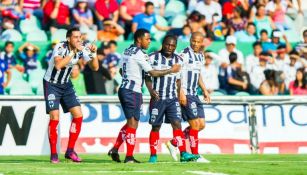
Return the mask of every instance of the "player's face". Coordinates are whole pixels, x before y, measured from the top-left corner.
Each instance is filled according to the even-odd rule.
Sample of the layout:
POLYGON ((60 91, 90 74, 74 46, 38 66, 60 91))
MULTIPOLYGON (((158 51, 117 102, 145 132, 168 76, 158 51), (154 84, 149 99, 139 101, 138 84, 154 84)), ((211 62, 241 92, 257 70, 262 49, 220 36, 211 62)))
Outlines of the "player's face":
POLYGON ((8 53, 9 53, 13 52, 14 48, 15 47, 11 44, 9 44, 5 47, 5 51, 8 53))
POLYGON ((151 37, 149 33, 145 33, 144 37, 141 38, 141 43, 140 41, 141 45, 141 48, 144 49, 148 49, 149 46, 151 42, 151 37))
POLYGON ((71 36, 72 37, 68 38, 68 42, 70 43, 71 47, 74 47, 71 49, 74 49, 78 47, 80 47, 81 43, 82 43, 81 40, 82 42, 81 36, 81 32, 79 31, 73 31, 71 36))
POLYGON ((150 5, 146 8, 146 13, 150 15, 154 13, 154 6, 150 5))
POLYGON ((175 40, 173 39, 168 39, 163 43, 162 48, 163 53, 167 56, 171 56, 174 52, 176 48, 177 44, 175 40))
POLYGON ((201 49, 203 44, 203 40, 204 40, 202 36, 198 36, 199 35, 195 36, 192 36, 190 40, 190 44, 192 49, 193 49, 194 52, 199 52, 201 49))

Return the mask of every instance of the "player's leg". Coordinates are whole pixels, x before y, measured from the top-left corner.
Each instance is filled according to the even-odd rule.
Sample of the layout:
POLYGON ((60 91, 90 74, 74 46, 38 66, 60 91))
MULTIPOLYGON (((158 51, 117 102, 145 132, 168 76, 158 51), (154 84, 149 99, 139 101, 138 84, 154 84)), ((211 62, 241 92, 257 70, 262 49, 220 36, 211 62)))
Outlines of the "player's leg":
POLYGON ((44 96, 46 108, 46 113, 49 114, 50 118, 48 128, 48 134, 50 146, 51 154, 50 159, 51 163, 58 163, 59 161, 57 151, 58 128, 59 118, 59 103, 60 95, 58 90, 56 86, 44 80, 43 82, 44 86, 44 96))
POLYGON ((51 163, 58 163, 59 161, 57 151, 57 145, 58 135, 58 131, 59 115, 59 110, 52 110, 54 111, 50 111, 49 114, 50 118, 48 128, 48 133, 50 148, 51 154, 50 159, 51 163))
POLYGON ((159 135, 159 131, 161 127, 161 125, 155 125, 157 126, 152 126, 152 130, 151 130, 149 138, 150 150, 151 153, 149 161, 151 163, 156 163, 157 161, 157 149, 159 142, 160 137, 159 135))
POLYGON ((195 155, 198 155, 198 135, 200 123, 199 122, 199 118, 194 118, 189 120, 188 119, 189 127, 187 137, 188 137, 190 145, 191 153, 195 155))

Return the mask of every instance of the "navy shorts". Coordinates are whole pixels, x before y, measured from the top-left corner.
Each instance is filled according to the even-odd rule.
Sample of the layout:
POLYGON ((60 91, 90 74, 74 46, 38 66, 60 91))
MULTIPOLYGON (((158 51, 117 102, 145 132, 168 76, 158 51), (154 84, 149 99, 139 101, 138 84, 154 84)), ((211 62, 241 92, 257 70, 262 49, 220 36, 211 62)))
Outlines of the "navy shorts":
POLYGON ((203 105, 203 104, 198 97, 199 96, 186 95, 187 101, 187 105, 185 106, 181 106, 183 119, 186 121, 198 118, 205 118, 204 110, 203 105))
POLYGON ((119 88, 118 94, 121 105, 125 115, 126 119, 129 119, 133 117, 135 118, 135 120, 139 121, 140 117, 142 102, 143 104, 142 94, 140 93, 135 92, 131 90, 122 88, 119 88))
POLYGON ((182 119, 181 116, 181 110, 180 105, 177 98, 172 98, 174 99, 168 99, 155 101, 151 100, 150 103, 150 116, 149 123, 154 126, 158 126, 162 125, 163 121, 165 123, 170 123, 174 121, 180 121, 180 123, 182 119))
POLYGON ((68 83, 62 84, 56 84, 48 82, 45 80, 43 80, 44 88, 44 96, 46 107, 46 113, 49 114, 49 112, 55 110, 59 110, 60 103, 62 107, 64 112, 65 113, 69 112, 69 109, 76 106, 80 106, 80 102, 78 98, 71 82, 70 80, 68 83))

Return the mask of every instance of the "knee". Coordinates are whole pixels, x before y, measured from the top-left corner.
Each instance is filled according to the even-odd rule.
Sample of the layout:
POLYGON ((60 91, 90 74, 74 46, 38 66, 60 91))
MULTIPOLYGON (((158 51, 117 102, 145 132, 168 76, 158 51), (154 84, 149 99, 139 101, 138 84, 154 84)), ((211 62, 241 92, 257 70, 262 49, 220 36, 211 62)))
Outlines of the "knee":
POLYGON ((200 125, 198 120, 194 120, 190 122, 190 125, 191 129, 195 130, 199 130, 199 127, 200 125))
POLYGON ((202 122, 199 122, 199 131, 200 131, 204 129, 205 129, 206 125, 204 121, 200 121, 202 122))
POLYGON ((59 112, 57 110, 53 110, 55 111, 51 111, 49 114, 50 116, 50 120, 59 120, 59 112))
POLYGON ((181 122, 179 121, 174 121, 173 123, 172 121, 172 126, 174 130, 182 129, 181 128, 181 122))
POLYGON ((127 122, 127 126, 131 128, 137 129, 138 125, 138 121, 136 120, 132 117, 133 118, 128 119, 127 122))
POLYGON ((155 132, 159 132, 159 131, 161 127, 162 126, 152 126, 152 131, 155 132))

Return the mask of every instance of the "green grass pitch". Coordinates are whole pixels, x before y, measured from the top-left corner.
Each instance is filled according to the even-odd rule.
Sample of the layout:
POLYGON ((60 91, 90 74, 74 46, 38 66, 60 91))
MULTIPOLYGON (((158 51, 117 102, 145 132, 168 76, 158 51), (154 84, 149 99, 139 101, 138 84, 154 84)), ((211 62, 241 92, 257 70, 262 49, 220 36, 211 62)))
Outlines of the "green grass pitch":
MULTIPOLYGON (((84 160, 79 164, 64 161, 63 155, 60 156, 61 162, 58 164, 49 164, 49 156, 0 156, 0 175, 14 174, 18 175, 23 174, 27 174, 31 175, 36 174, 53 174, 62 175, 67 174, 71 175, 86 174, 90 175, 99 174, 131 174, 135 175, 144 174, 157 174, 162 175, 173 174, 177 175, 186 174, 190 174, 209 175, 210 173, 214 175, 220 174, 243 175, 300 175, 307 174, 307 155, 205 155, 206 158, 212 162, 208 164, 191 162, 187 163, 173 162, 169 155, 158 155, 158 163, 154 164, 147 163, 149 156, 146 154, 138 154, 134 157, 144 163, 138 164, 128 164, 112 162, 108 156, 96 154, 95 155, 88 154, 79 156, 84 160)), ((121 155, 121 159, 123 159, 124 155, 121 155)))

